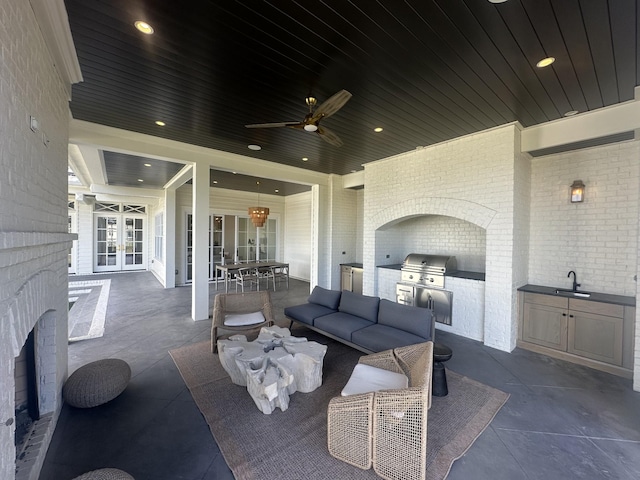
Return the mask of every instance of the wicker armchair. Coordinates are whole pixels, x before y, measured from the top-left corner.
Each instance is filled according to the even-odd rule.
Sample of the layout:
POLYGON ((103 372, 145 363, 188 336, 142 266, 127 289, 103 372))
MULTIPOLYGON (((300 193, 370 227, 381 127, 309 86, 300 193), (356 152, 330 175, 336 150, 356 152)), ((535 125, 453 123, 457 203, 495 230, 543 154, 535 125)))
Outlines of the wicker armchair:
POLYGON ((431 402, 431 376, 433 361, 433 341, 385 351, 361 357, 359 362, 398 373, 403 373, 409 378, 409 387, 405 389, 387 390, 332 398, 328 408, 328 448, 332 456, 362 469, 373 468, 381 478, 397 480, 424 480, 426 476, 427 415, 431 402))
POLYGON ((211 351, 217 354, 217 347, 218 331, 221 329, 237 332, 248 331, 265 326, 271 326, 275 324, 269 291, 256 291, 252 292, 229 294, 217 294, 214 301, 211 340, 211 351), (236 318, 244 316, 250 321, 254 317, 253 323, 234 326, 227 324, 231 314, 236 318))

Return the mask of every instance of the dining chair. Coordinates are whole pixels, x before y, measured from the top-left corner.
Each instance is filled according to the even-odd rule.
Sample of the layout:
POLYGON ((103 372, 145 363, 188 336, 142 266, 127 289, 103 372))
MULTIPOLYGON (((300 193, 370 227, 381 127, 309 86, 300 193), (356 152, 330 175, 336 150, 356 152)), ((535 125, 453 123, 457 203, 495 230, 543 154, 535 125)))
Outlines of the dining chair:
POLYGON ((271 269, 271 273, 273 284, 274 292, 276 289, 276 282, 286 281, 287 289, 288 291, 289 287, 289 265, 281 265, 279 266, 273 266, 269 269, 271 269))
POLYGON ((236 284, 236 293, 238 290, 238 285, 240 285, 243 293, 245 290, 245 286, 248 286, 250 290, 255 283, 257 289, 259 292, 259 281, 258 270, 255 268, 240 268, 237 272, 235 280, 236 284))

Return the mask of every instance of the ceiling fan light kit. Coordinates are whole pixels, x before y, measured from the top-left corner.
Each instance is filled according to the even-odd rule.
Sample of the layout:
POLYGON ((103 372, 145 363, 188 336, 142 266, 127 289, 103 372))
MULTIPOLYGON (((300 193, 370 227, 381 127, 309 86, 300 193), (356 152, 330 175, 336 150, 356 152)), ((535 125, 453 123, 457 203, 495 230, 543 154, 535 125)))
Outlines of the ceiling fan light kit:
POLYGON ((317 99, 311 95, 305 98, 306 103, 309 107, 309 112, 301 122, 280 122, 244 125, 247 128, 264 128, 287 127, 298 129, 303 129, 309 132, 315 132, 325 141, 337 147, 341 146, 343 143, 339 137, 335 133, 328 129, 319 125, 321 120, 334 114, 345 105, 348 100, 352 97, 351 93, 345 90, 341 90, 329 98, 314 110, 314 108, 317 103, 317 99))

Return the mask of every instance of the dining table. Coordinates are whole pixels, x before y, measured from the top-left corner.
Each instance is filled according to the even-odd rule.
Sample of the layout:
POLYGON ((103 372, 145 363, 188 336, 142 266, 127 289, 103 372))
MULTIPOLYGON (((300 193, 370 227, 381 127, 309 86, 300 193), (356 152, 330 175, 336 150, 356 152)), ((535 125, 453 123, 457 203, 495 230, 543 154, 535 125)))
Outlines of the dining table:
POLYGON ((288 284, 288 270, 289 264, 287 263, 272 261, 262 261, 258 262, 233 263, 229 264, 216 264, 216 290, 218 290, 218 283, 221 278, 224 282, 225 288, 225 293, 228 293, 229 280, 231 275, 238 272, 241 269, 266 268, 277 267, 286 268, 287 280, 287 286, 288 284), (222 275, 217 275, 219 271, 222 275))

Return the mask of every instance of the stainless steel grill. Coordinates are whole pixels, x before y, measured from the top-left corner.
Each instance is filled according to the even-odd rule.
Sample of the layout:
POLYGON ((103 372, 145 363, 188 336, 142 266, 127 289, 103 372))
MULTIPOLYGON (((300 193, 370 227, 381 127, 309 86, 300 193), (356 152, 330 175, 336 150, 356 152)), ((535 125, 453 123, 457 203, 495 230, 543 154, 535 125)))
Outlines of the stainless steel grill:
POLYGON ((444 290, 445 282, 445 274, 457 270, 457 263, 455 257, 451 256, 428 255, 411 253, 405 259, 401 268, 401 282, 397 284, 396 293, 396 301, 399 303, 427 308, 433 311, 436 322, 451 325, 452 317, 452 292, 444 290))
POLYGON ((444 288, 445 273, 457 270, 457 265, 456 258, 452 256, 430 255, 412 253, 407 256, 404 261, 401 268, 401 281, 403 282, 429 286, 437 288, 444 288))

